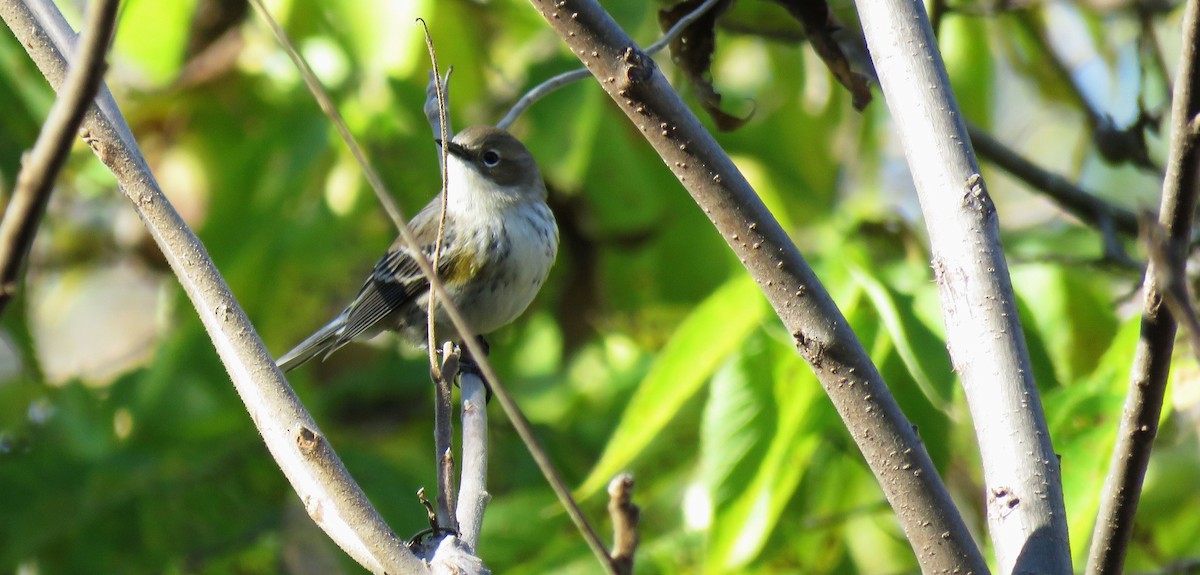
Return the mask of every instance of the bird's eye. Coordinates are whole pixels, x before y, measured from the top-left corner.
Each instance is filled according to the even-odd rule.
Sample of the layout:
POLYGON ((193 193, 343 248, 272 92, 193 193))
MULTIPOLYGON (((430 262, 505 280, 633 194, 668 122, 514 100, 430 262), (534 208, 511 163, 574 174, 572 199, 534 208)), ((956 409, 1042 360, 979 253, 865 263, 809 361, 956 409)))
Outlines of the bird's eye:
POLYGON ((494 150, 487 150, 482 154, 481 158, 484 165, 488 167, 496 167, 500 162, 501 158, 499 153, 494 150))

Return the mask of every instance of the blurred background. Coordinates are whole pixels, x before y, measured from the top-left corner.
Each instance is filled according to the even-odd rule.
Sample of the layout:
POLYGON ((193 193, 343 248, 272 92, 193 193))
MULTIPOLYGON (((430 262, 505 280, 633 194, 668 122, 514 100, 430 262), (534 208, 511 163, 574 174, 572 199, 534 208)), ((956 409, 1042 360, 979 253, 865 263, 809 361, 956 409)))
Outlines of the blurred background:
MULTIPOLYGON (((525 317, 491 337, 492 360, 600 533, 610 533, 602 485, 621 469, 634 473, 642 518, 638 573, 918 573, 915 559, 869 470, 788 335, 700 210, 607 96, 589 78, 535 104, 512 128, 540 161, 564 241, 551 279, 525 317)), ((77 143, 34 247, 25 282, 0 324, 0 573, 355 573, 362 572, 314 527, 258 437, 191 306, 109 172, 77 143)), ((108 82, 166 193, 203 241, 270 350, 281 354, 341 310, 396 234, 357 167, 258 15, 240 0, 123 1, 108 82)), ((985 548, 981 472, 970 419, 947 356, 923 224, 907 168, 880 95, 861 113, 806 40, 802 25, 774 2, 740 0, 718 19, 711 77, 725 113, 749 120, 717 137, 809 259, 883 372, 985 548)), ((1165 115, 1179 47, 1181 4, 1115 1, 961 2, 935 5, 941 46, 966 118, 1026 157, 1120 207, 1157 208, 1165 138, 1144 126, 1165 115), (1113 127, 1143 136, 1145 157, 1108 158, 1092 138, 1105 116, 1113 127)), ((509 1, 276 0, 267 4, 316 71, 406 214, 415 213, 439 188, 436 153, 422 109, 429 66, 418 16, 428 21, 443 67, 452 66, 450 117, 455 128, 496 122, 530 86, 579 64, 528 3, 509 1)), ((1061 454, 1075 563, 1082 568, 1137 336, 1141 270, 1105 258, 1101 235, 985 161, 984 173, 999 210, 1014 283, 1056 449, 1061 454)), ((427 526, 415 490, 434 485, 431 388, 425 356, 384 337, 300 368, 288 378, 370 498, 402 538, 427 526)), ((496 573, 600 573, 498 407, 492 405, 490 503, 479 553, 496 573)), ((1157 572, 1200 557, 1196 364, 1182 344, 1128 562, 1129 572, 1157 572)), ((0 37, 0 188, 6 197, 54 95, 8 31, 0 37)), ((603 5, 644 46, 659 36, 658 3, 610 0, 603 5)), ((665 52, 656 60, 692 105, 697 92, 665 52)), ((850 42, 860 35, 852 3, 835 0, 831 6, 850 42)), ((84 2, 59 3, 77 28, 84 2)), ((1118 241, 1140 260, 1128 236, 1118 241)))

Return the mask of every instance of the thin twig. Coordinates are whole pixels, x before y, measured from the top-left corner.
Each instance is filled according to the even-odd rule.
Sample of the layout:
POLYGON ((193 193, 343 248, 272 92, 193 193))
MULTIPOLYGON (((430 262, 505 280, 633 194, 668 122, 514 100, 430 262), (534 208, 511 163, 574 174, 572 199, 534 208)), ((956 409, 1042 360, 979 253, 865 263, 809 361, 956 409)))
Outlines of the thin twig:
POLYGON ((437 481, 436 504, 438 525, 443 528, 457 532, 459 528, 454 509, 454 462, 452 448, 453 435, 452 406, 451 401, 453 382, 459 370, 459 354, 453 342, 447 342, 442 350, 443 362, 435 379, 435 405, 434 432, 437 469, 437 481))
POLYGON ((1037 19, 1031 8, 1015 12, 1017 21, 1027 31, 1030 38, 1045 57, 1041 59, 1050 66, 1065 84, 1069 92, 1088 117, 1096 150, 1104 160, 1112 164, 1127 162, 1157 174, 1160 170, 1149 157, 1144 131, 1149 124, 1149 119, 1143 111, 1133 123, 1118 128, 1112 116, 1100 108, 1098 104, 1091 100, 1062 57, 1051 43, 1047 27, 1037 19))
POLYGON ((646 47, 643 51, 648 55, 654 55, 666 48, 687 29, 690 25, 701 17, 718 3, 721 0, 707 0, 690 13, 681 18, 658 40, 646 47))
MULTIPOLYGON (((202 244, 164 196, 109 91, 102 87, 82 126, 90 133, 92 149, 113 174, 172 268, 198 314, 266 446, 316 522, 348 554, 372 573, 412 574, 428 572, 425 567, 388 528, 349 474, 280 372, 202 244)), ((1 0, 0 15, 52 86, 60 86, 67 65, 65 53, 74 35, 52 1, 1 0)))
POLYGON ((18 175, 12 197, 0 224, 0 315, 17 291, 18 277, 35 238, 58 174, 65 162, 85 114, 99 87, 106 68, 105 57, 114 29, 119 0, 99 0, 90 6, 83 31, 76 45, 72 65, 34 145, 26 158, 18 175))
POLYGON ((1174 88, 1169 69, 1156 31, 1154 27, 1154 13, 1146 8, 1143 2, 1134 2, 1134 8, 1137 12, 1141 27, 1141 33, 1139 37, 1139 44, 1142 48, 1143 57, 1148 57, 1157 69, 1161 77, 1167 93, 1174 93, 1174 88))
POLYGON ((520 115, 533 104, 549 94, 563 87, 589 76, 591 74, 585 69, 580 68, 559 74, 544 81, 527 92, 516 102, 505 116, 497 123, 497 127, 508 130, 520 115))
POLYGON ((1131 211, 1105 201, 1075 185, 1062 176, 1039 167, 976 126, 968 123, 968 130, 975 150, 983 158, 988 160, 1042 194, 1082 221, 1096 228, 1101 234, 1106 259, 1127 267, 1137 265, 1125 252, 1117 233, 1135 237, 1138 229, 1137 217, 1131 211))
MULTIPOLYGON (((262 16, 269 22, 278 39, 298 67, 310 90, 338 128, 339 133, 354 155, 372 188, 397 226, 402 241, 413 253, 413 258, 424 275, 429 279, 431 291, 444 301, 441 308, 459 333, 471 333, 461 312, 448 295, 444 286, 435 275, 429 261, 421 251, 421 247, 408 229, 399 211, 375 170, 370 165, 329 98, 311 70, 263 5, 261 0, 252 0, 262 16)), ((502 383, 479 341, 472 337, 466 337, 462 343, 467 349, 514 428, 557 497, 593 552, 601 559, 607 571, 612 572, 602 541, 588 522, 533 432, 532 427, 502 383)))
POLYGON ((640 508, 632 502, 633 491, 635 483, 632 474, 622 473, 611 480, 608 486, 609 501, 608 510, 613 523, 614 535, 611 557, 619 575, 632 575, 636 550, 639 542, 638 528, 640 517, 640 508))
POLYGON ((1132 211, 1110 203, 1084 190, 1060 175, 1040 167, 974 124, 968 124, 968 131, 975 149, 979 155, 1046 196, 1079 219, 1100 229, 1107 222, 1111 222, 1113 231, 1132 237, 1138 236, 1138 218, 1132 211))
MULTIPOLYGON (((1162 306, 1169 288, 1161 283, 1153 259, 1147 267, 1143 284, 1144 297, 1141 330, 1135 353, 1129 390, 1126 396, 1116 443, 1101 497, 1099 510, 1093 532, 1086 572, 1090 575, 1105 575, 1121 573, 1135 522, 1137 507, 1158 427, 1174 347, 1177 325, 1172 313, 1162 306)), ((1188 0, 1184 13, 1182 46, 1172 101, 1170 145, 1158 222, 1166 231, 1168 250, 1166 254, 1173 268, 1182 268, 1192 229, 1200 164, 1200 145, 1194 126, 1200 105, 1200 0, 1188 0)))
MULTIPOLYGON (((508 129, 524 111, 545 96, 559 89, 589 76, 590 72, 584 67, 559 74, 543 82, 527 92, 516 102, 505 116, 497 123, 497 127, 508 129)), ((680 35, 689 26, 721 0, 707 0, 693 11, 676 22, 661 38, 643 50, 645 54, 654 55, 665 48, 680 35)))
POLYGON ((411 233, 407 231, 405 218, 375 170, 371 169, 364 152, 355 140, 342 116, 308 64, 287 37, 286 33, 266 8, 262 0, 251 0, 256 8, 299 71, 306 85, 316 100, 320 108, 331 120, 339 135, 363 170, 368 181, 385 211, 406 241, 409 247, 414 247, 415 259, 423 272, 428 276, 432 276, 430 265, 427 258, 423 258, 420 247, 412 238, 411 233))
MULTIPOLYGON (((426 86, 426 100, 423 107, 423 111, 432 130, 432 138, 446 141, 446 137, 452 137, 454 133, 448 117, 443 122, 442 109, 448 110, 449 104, 449 81, 453 71, 452 65, 447 70, 439 83, 431 70, 429 74, 429 80, 426 86)), ((443 169, 446 164, 446 159, 438 146, 439 169, 443 169)))
POLYGON ((1051 42, 1045 25, 1038 21, 1038 16, 1033 12, 1034 8, 1014 11, 1014 19, 1025 31, 1037 50, 1043 57, 1038 59, 1043 63, 1051 68, 1080 108, 1088 118, 1091 125, 1097 126, 1106 120, 1106 114, 1096 108, 1074 77, 1071 71, 1051 42))
MULTIPOLYGON (((434 44, 426 23, 423 19, 417 18, 423 29, 427 49, 431 63, 434 87, 437 104, 440 135, 438 147, 441 179, 441 207, 432 260, 432 273, 436 275, 440 265, 440 259, 443 246, 448 204, 448 142, 447 109, 442 82, 437 80, 441 78, 434 44)), ((435 379, 444 380, 440 373, 436 356, 438 340, 436 334, 437 315, 436 310, 436 293, 431 290, 427 297, 427 346, 431 372, 435 373, 435 379)), ((450 403, 447 395, 446 404, 450 403)))
POLYGON ((1147 268, 1155 273, 1154 280, 1162 289, 1163 300, 1171 314, 1184 329, 1189 338, 1194 355, 1200 360, 1200 320, 1197 316, 1186 282, 1183 262, 1171 256, 1171 243, 1167 237, 1166 231, 1157 221, 1152 213, 1143 211, 1140 215, 1141 225, 1143 231, 1140 240, 1150 264, 1147 268))

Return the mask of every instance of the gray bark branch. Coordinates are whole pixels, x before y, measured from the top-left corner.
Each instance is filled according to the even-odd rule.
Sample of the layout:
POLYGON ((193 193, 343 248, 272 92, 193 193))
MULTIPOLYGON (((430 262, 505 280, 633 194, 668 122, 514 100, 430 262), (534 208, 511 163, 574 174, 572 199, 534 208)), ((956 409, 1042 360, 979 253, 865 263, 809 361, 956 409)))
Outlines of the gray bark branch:
POLYGON ((760 286, 836 407, 879 482, 926 573, 988 573, 987 566, 920 441, 847 322, 788 236, 728 157, 652 62, 598 4, 591 0, 531 0, 533 4, 661 156, 760 286))
MULTIPOLYGON (((199 316, 263 440, 316 523, 349 555, 372 573, 428 573, 424 563, 408 551, 379 516, 347 471, 278 369, 203 246, 162 193, 108 89, 102 86, 84 121, 94 152, 113 174, 174 271, 199 316)), ((75 36, 55 6, 47 0, 25 2, 8 0, 0 2, 0 15, 53 87, 59 87, 68 67, 66 54, 75 36)))
POLYGON ((486 489, 486 482, 488 467, 488 421, 486 405, 486 390, 482 380, 476 374, 468 372, 462 375, 460 382, 462 430, 461 473, 457 506, 457 516, 459 524, 460 538, 473 549, 478 547, 484 514, 490 496, 486 489))
POLYGON ((25 159, 18 175, 11 199, 0 222, 0 315, 16 293, 20 272, 31 248, 50 198, 56 178, 66 160, 83 118, 101 83, 106 66, 105 58, 113 31, 119 0, 101 0, 91 6, 73 58, 73 63, 33 147, 25 159))
POLYGON ((979 172, 965 124, 954 98, 937 44, 922 3, 912 0, 856 0, 861 21, 885 98, 906 152, 930 238, 934 276, 939 286, 948 343, 954 366, 963 383, 981 452, 985 479, 987 519, 1000 573, 1070 574, 1072 570, 1060 468, 1050 440, 1017 311, 1011 281, 1000 241, 997 215, 979 172))
MULTIPOLYGON (((1152 260, 1145 271, 1143 312, 1141 331, 1134 357, 1130 386, 1125 401, 1116 443, 1102 493, 1088 558, 1087 573, 1093 575, 1117 574, 1122 572, 1127 548, 1133 529, 1137 507, 1158 426, 1178 324, 1163 304, 1165 286, 1157 279, 1163 275, 1152 260)), ((1196 118, 1200 108, 1200 2, 1189 0, 1184 13, 1182 51, 1173 94, 1169 153, 1158 222, 1165 230, 1172 264, 1182 270, 1192 228, 1200 164, 1200 150, 1197 146, 1196 118)))

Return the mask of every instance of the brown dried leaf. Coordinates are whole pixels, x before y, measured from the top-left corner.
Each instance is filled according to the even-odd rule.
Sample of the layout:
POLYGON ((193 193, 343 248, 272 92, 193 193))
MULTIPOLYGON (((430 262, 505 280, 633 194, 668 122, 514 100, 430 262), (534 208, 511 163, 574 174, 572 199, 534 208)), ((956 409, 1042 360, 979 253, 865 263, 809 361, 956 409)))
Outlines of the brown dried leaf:
POLYGON ((850 63, 834 35, 842 27, 824 0, 768 0, 781 6, 802 24, 814 50, 838 80, 851 94, 855 109, 862 111, 872 100, 868 77, 852 70, 850 63))
MULTIPOLYGON (((720 110, 721 95, 714 89, 711 78, 712 55, 715 49, 715 24, 718 17, 729 8, 733 0, 724 0, 713 7, 690 25, 669 45, 672 59, 683 72, 692 86, 701 105, 713 120, 719 130, 730 131, 741 127, 751 117, 741 118, 720 110)), ((683 17, 695 11, 705 0, 686 0, 659 12, 659 21, 663 31, 668 30, 683 17)))

